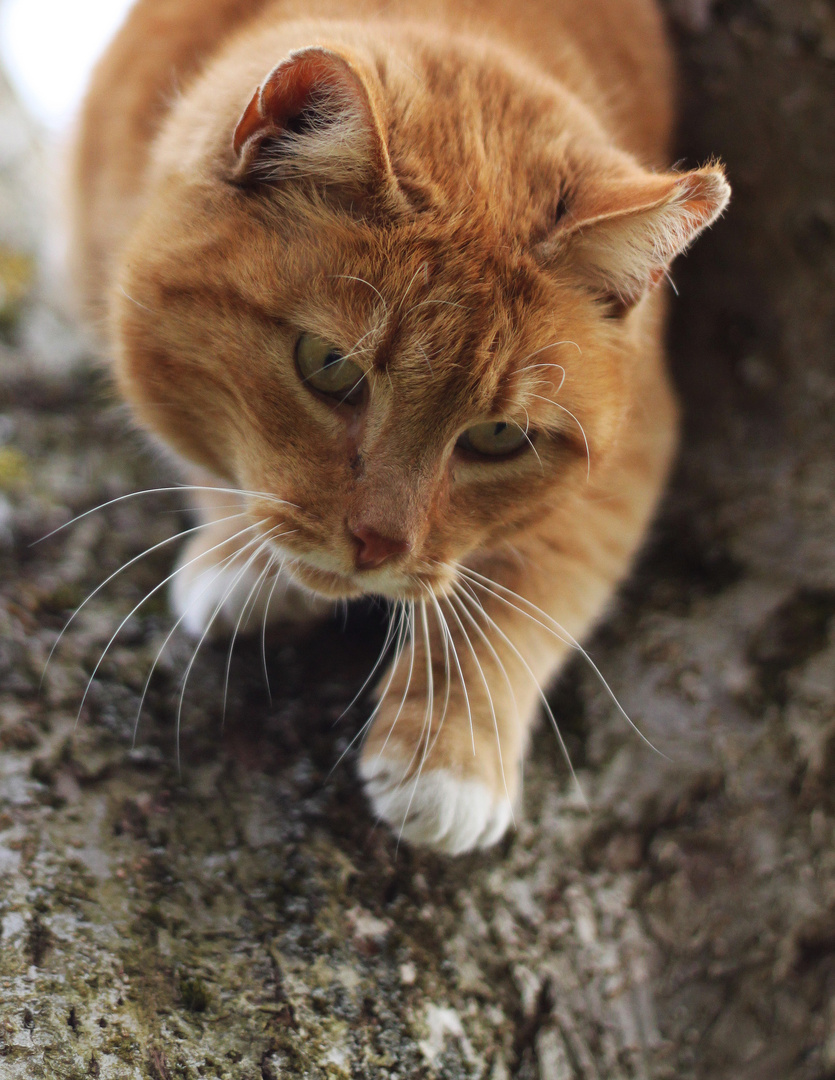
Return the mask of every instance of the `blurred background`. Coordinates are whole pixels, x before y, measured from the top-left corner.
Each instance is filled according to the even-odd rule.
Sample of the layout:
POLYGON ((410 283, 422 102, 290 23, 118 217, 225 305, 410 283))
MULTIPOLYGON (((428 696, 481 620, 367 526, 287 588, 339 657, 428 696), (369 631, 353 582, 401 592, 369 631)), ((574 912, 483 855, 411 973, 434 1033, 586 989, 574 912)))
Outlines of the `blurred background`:
POLYGON ((58 0, 1 0, 0 5, 0 59, 10 80, 22 103, 33 117, 49 132, 58 134, 66 131, 79 105, 91 68, 122 21, 132 0, 76 0, 71 4, 58 0))
POLYGON ((65 232, 61 205, 66 149, 91 69, 126 15, 131 0, 82 0, 70 5, 48 0, 0 0, 0 265, 0 323, 34 345, 16 358, 41 370, 80 361, 83 349, 78 326, 64 316, 68 298, 64 273, 65 232), (44 304, 27 307, 28 319, 18 320, 25 297, 33 297, 37 292, 44 304))

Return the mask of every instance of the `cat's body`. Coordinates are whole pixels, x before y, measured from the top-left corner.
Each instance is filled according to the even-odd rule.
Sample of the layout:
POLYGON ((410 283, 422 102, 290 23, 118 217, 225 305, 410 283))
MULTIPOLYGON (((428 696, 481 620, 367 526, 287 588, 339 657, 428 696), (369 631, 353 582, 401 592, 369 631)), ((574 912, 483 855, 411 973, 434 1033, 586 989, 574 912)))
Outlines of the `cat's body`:
POLYGON ((404 601, 400 660, 380 681, 383 700, 365 741, 361 768, 377 810, 408 838, 454 852, 496 841, 511 819, 527 736, 544 688, 626 571, 661 489, 674 447, 675 411, 663 366, 663 275, 669 262, 725 206, 728 186, 715 166, 686 175, 648 172, 664 166, 671 120, 669 59, 655 6, 646 0, 489 0, 457 2, 353 4, 218 0, 141 0, 94 78, 78 142, 76 182, 77 273, 92 313, 104 317, 120 383, 140 419, 192 466, 195 481, 222 489, 206 498, 207 531, 187 549, 173 598, 187 628, 200 635, 216 611, 233 627, 263 614, 308 618, 322 607, 317 598, 377 594, 404 601), (293 582, 285 593, 270 586, 278 559, 293 582), (242 517, 229 520, 229 488, 237 490, 242 517))

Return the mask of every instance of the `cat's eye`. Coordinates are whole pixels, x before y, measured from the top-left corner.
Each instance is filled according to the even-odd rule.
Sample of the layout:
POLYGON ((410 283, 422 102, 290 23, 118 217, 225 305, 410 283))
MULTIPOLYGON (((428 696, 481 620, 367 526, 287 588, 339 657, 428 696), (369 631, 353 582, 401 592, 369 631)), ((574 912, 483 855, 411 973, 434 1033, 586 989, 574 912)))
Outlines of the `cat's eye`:
POLYGON ((345 357, 336 349, 324 340, 312 334, 302 334, 296 345, 296 360, 299 372, 304 382, 321 393, 338 398, 341 402, 354 403, 359 400, 362 389, 362 382, 365 373, 357 363, 345 357))
POLYGON ((530 437, 520 426, 513 422, 498 421, 482 423, 467 429, 457 440, 456 446, 468 452, 486 457, 500 458, 511 455, 530 442, 530 437))

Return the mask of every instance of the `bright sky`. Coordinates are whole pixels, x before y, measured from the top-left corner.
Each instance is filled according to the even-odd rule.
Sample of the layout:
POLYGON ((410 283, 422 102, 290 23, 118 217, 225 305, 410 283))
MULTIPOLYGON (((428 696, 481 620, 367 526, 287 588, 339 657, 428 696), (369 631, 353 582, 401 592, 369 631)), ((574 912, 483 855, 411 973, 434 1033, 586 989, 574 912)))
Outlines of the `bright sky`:
POLYGON ((124 17, 133 0, 0 0, 0 53, 5 67, 23 102, 44 125, 56 133, 65 130, 78 107, 93 65, 124 17))

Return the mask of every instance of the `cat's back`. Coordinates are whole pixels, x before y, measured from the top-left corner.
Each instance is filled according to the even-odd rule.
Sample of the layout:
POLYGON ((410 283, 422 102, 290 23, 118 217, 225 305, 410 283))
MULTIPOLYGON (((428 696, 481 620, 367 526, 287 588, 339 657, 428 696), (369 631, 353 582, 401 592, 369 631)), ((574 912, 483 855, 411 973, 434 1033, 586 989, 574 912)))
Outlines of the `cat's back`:
POLYGON ((650 166, 664 165, 671 124, 671 64, 656 0, 467 0, 423 0, 419 7, 410 0, 139 0, 95 71, 80 119, 74 157, 73 208, 76 259, 75 276, 88 305, 96 306, 108 265, 141 201, 151 145, 177 100, 195 78, 236 36, 263 33, 277 23, 295 19, 419 23, 434 33, 440 50, 454 31, 509 47, 579 92, 608 123, 619 144, 650 166))
POLYGON ((97 68, 82 118, 86 127, 103 133, 109 128, 131 135, 134 147, 152 137, 179 92, 236 33, 258 24, 291 19, 365 19, 418 22, 437 26, 439 44, 450 30, 491 38, 516 49, 561 77, 567 49, 577 47, 595 72, 613 110, 635 131, 624 133, 631 149, 649 158, 660 153, 669 134, 671 67, 661 17, 656 0, 477 0, 424 0, 418 7, 408 0, 138 0, 113 44, 97 68))

